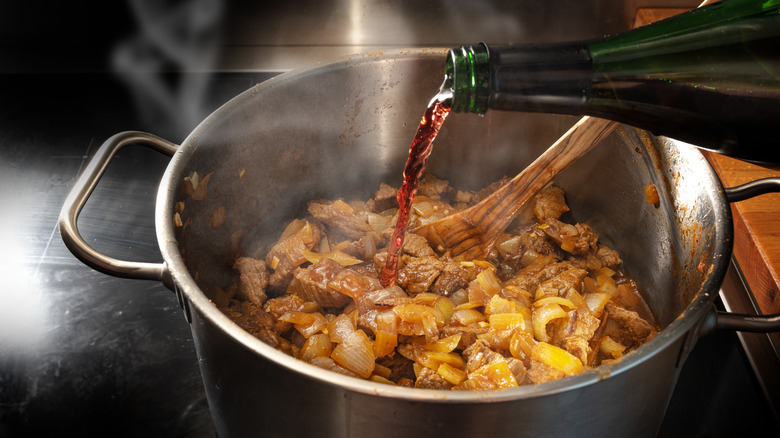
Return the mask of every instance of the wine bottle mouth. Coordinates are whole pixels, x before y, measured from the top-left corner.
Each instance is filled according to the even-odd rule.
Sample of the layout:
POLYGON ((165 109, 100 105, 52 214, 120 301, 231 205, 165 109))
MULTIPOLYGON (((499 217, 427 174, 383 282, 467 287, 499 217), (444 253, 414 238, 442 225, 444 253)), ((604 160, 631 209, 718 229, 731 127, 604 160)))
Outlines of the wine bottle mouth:
POLYGON ((457 112, 465 112, 483 114, 487 111, 489 92, 489 50, 484 42, 474 46, 464 46, 450 50, 446 59, 445 79, 441 90, 452 89, 452 95, 451 110, 457 112))

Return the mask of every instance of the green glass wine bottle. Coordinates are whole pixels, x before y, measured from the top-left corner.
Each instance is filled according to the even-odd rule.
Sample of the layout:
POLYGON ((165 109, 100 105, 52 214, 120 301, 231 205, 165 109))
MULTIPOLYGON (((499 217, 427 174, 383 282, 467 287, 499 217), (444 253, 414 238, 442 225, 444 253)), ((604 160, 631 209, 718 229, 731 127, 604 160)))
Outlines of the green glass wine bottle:
POLYGON ((581 42, 489 47, 483 43, 449 50, 444 88, 452 90, 451 108, 455 112, 485 113, 489 109, 595 116, 613 120, 687 142, 702 148, 749 161, 769 163, 780 163, 780 64, 780 0, 729 0, 707 6, 611 37, 581 42))

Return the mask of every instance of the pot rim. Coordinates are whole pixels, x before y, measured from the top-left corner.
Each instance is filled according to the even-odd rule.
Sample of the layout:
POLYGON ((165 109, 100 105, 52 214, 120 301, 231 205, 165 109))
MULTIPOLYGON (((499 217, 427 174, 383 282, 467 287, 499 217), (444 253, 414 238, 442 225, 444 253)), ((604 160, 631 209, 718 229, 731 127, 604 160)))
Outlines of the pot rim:
MULTIPOLYGON (((269 87, 298 80, 313 73, 325 70, 343 68, 363 63, 426 57, 440 57, 443 63, 447 48, 420 48, 383 51, 357 55, 305 69, 286 72, 242 92, 209 115, 188 135, 172 158, 163 176, 156 200, 156 232, 163 258, 176 287, 197 311, 227 335, 251 351, 306 378, 357 392, 418 402, 455 403, 490 402, 502 402, 548 395, 575 390, 626 372, 640 364, 684 336, 691 335, 692 346, 700 334, 698 328, 713 305, 730 260, 732 239, 731 214, 722 186, 714 171, 698 149, 684 145, 674 152, 677 157, 700 165, 718 189, 711 194, 717 220, 714 224, 716 235, 725 237, 714 242, 715 262, 700 289, 682 313, 653 339, 613 364, 603 365, 577 375, 549 382, 496 391, 449 391, 409 388, 377 383, 343 375, 316 367, 277 350, 261 341, 242 329, 216 308, 199 287, 189 272, 180 253, 174 230, 173 213, 177 195, 174 190, 177 180, 185 175, 187 161, 196 148, 195 141, 222 113, 228 113, 245 101, 269 87)), ((667 139, 662 139, 675 147, 683 142, 667 139)))

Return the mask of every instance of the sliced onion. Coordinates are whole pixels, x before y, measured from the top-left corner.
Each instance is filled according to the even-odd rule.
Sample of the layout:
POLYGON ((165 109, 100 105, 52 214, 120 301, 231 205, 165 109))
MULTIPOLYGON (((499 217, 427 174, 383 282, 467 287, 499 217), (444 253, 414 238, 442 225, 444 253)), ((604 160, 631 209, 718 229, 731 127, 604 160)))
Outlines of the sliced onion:
POLYGON ((450 383, 454 385, 459 385, 466 379, 467 375, 467 371, 454 367, 447 363, 441 363, 437 370, 438 374, 442 376, 446 380, 450 383))
POLYGON ((327 334, 319 333, 311 336, 306 340, 299 353, 299 358, 307 362, 311 362, 312 359, 316 357, 329 357, 332 351, 332 344, 327 334))
POLYGON ((532 352, 532 359, 543 363, 549 366, 557 369, 570 376, 581 372, 583 368, 582 362, 576 357, 564 350, 560 348, 545 342, 538 342, 532 352))
POLYGON ((335 318, 329 323, 327 328, 329 337, 332 342, 337 343, 343 342, 351 333, 355 331, 355 325, 350 317, 344 313, 335 318))
POLYGON ((461 334, 457 334, 442 338, 430 343, 425 344, 421 347, 426 350, 442 352, 448 353, 453 351, 458 346, 462 336, 461 334))
POLYGON ((627 347, 621 344, 608 336, 603 336, 600 341, 599 348, 599 352, 610 356, 616 359, 621 357, 624 353, 627 347))
POLYGON ((331 357, 336 363, 350 371, 364 378, 368 378, 373 373, 376 358, 373 349, 372 342, 362 330, 355 330, 332 350, 331 357))
POLYGON ((537 340, 545 342, 549 341, 549 337, 546 330, 546 325, 555 319, 567 317, 569 315, 557 304, 551 303, 541 307, 534 308, 532 315, 532 320, 534 331, 534 335, 537 340))
POLYGON ((576 307, 572 301, 568 299, 556 296, 551 296, 536 300, 533 304, 533 308, 538 308, 553 303, 571 309, 575 309, 576 307))
POLYGON ((596 317, 600 318, 603 312, 604 307, 609 301, 611 297, 607 293, 596 292, 594 293, 589 293, 584 295, 583 298, 591 314, 596 317))
POLYGON ((500 293, 501 289, 501 284, 493 269, 485 269, 478 274, 476 278, 482 290, 486 292, 490 296, 500 293))
POLYGON ((509 388, 518 386, 517 382, 513 374, 506 361, 503 358, 484 365, 471 373, 468 377, 477 376, 485 377, 495 384, 497 388, 509 388))
POLYGON ((480 312, 474 309, 461 309, 455 311, 452 316, 452 320, 456 321, 460 324, 466 326, 474 323, 486 321, 484 315, 480 312))
POLYGON ((324 258, 334 260, 342 266, 349 266, 363 263, 363 261, 348 254, 337 250, 324 253, 319 253, 311 251, 305 249, 301 249, 301 253, 304 258, 311 263, 315 264, 324 258))
POLYGON ((509 350, 513 357, 523 360, 525 362, 531 359, 534 347, 535 349, 536 342, 530 334, 522 332, 516 332, 511 336, 509 350))
POLYGON ((488 319, 491 329, 498 331, 503 330, 513 330, 518 329, 525 330, 526 320, 522 314, 518 313, 501 313, 497 314, 489 315, 488 319))

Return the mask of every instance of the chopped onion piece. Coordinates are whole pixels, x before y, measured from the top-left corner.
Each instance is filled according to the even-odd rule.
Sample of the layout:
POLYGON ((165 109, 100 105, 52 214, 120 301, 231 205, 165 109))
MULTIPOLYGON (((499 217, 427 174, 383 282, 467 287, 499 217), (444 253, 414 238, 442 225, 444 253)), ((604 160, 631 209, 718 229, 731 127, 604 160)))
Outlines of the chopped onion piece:
POLYGON ((336 363, 350 371, 364 378, 368 378, 373 372, 376 358, 374 354, 372 342, 362 330, 355 330, 332 350, 331 357, 336 363))
POLYGON ((471 373, 470 376, 482 376, 486 377, 497 385, 497 388, 509 388, 518 386, 517 382, 513 374, 506 361, 502 358, 482 366, 471 373))
POLYGON ((609 355, 616 359, 621 357, 624 353, 627 347, 621 344, 608 336, 603 336, 600 341, 599 348, 599 352, 609 355))
POLYGON ((551 303, 541 307, 534 308, 532 315, 532 319, 534 331, 534 335, 537 340, 545 342, 549 341, 549 337, 546 330, 546 327, 548 323, 555 319, 568 317, 568 314, 557 304, 551 303))
POLYGON ((503 313, 514 313, 516 310, 516 305, 513 301, 503 298, 498 295, 494 295, 490 300, 485 307, 484 312, 486 316, 503 313))
POLYGON ((485 321, 484 315, 480 312, 476 310, 472 309, 461 309, 455 311, 452 316, 452 320, 456 321, 460 324, 466 326, 471 325, 469 324, 485 321))
POLYGON ((448 353, 453 351, 458 345, 461 339, 461 334, 455 334, 435 341, 431 343, 424 344, 422 349, 433 351, 443 352, 448 353))
POLYGON ((299 358, 309 363, 315 357, 329 357, 332 351, 332 344, 328 335, 322 333, 318 333, 309 337, 301 348, 299 354, 299 358))
POLYGON ((557 369, 570 376, 581 372, 583 368, 583 364, 579 359, 568 352, 560 348, 545 342, 538 342, 532 352, 532 359, 543 363, 549 366, 557 369))
POLYGON ((363 261, 341 251, 337 250, 325 253, 319 253, 311 251, 305 249, 301 249, 301 253, 304 258, 311 263, 316 263, 325 258, 333 260, 340 264, 342 266, 349 266, 363 263, 363 261))
POLYGON ((575 309, 576 307, 572 301, 568 299, 556 296, 551 296, 536 300, 533 304, 533 308, 538 308, 552 303, 569 308, 570 309, 575 309))
POLYGON ((611 297, 607 293, 596 292, 594 293, 588 293, 583 296, 583 298, 587 306, 590 311, 595 317, 600 318, 603 312, 604 307, 609 301, 611 297))
POLYGON ((482 290, 491 296, 500 293, 501 289, 501 285, 499 280, 495 274, 495 271, 492 269, 486 269, 477 274, 477 280, 482 290))
POLYGON ((454 385, 458 385, 462 383, 467 377, 467 373, 465 370, 459 369, 447 363, 441 363, 437 370, 438 373, 446 380, 450 383, 454 385))
POLYGON ((519 329, 524 330, 526 322, 525 317, 519 313, 501 313, 497 314, 489 315, 488 319, 491 329, 496 330, 510 330, 519 329))

